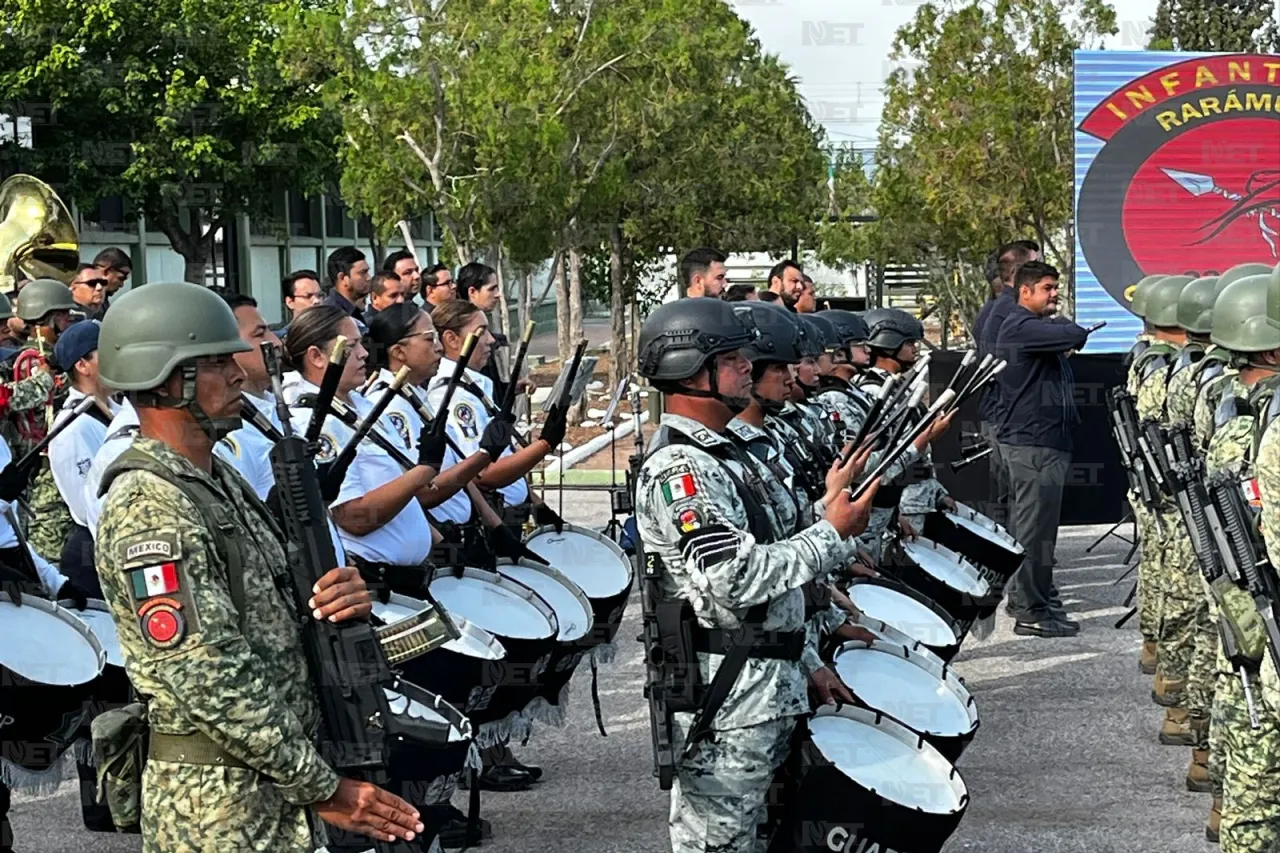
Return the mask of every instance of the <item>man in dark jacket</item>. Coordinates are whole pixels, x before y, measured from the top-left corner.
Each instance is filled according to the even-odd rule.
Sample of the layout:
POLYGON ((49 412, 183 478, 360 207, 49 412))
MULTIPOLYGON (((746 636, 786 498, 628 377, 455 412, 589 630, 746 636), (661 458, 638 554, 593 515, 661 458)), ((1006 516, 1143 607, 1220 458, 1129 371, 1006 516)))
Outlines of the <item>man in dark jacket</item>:
POLYGON ((1053 563, 1063 490, 1071 462, 1072 431, 1078 420, 1073 398, 1074 384, 1067 354, 1084 346, 1088 331, 1066 319, 1052 316, 1058 308, 1059 272, 1053 267, 1037 260, 1022 264, 1014 278, 1016 303, 1001 325, 996 343, 997 354, 1010 362, 999 378, 999 403, 1003 416, 996 432, 1010 477, 1011 531, 1027 552, 1024 562, 1010 585, 1010 608, 1016 620, 1015 633, 1029 636, 1054 637, 1075 635, 1080 628, 1054 600, 1053 563))

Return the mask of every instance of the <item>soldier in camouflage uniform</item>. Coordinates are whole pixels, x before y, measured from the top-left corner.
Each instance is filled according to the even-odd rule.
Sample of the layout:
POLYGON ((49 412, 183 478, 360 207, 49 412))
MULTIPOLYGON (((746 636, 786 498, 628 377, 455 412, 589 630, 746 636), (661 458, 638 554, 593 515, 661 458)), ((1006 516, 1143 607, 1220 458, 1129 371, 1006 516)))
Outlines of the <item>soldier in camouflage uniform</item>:
MULTIPOLYGON (((687 299, 661 306, 643 323, 638 342, 639 372, 665 395, 666 415, 640 471, 636 488, 637 522, 647 556, 661 562, 663 594, 688 602, 697 621, 696 635, 709 638, 706 630, 739 626, 750 608, 765 609, 763 629, 794 638, 805 636, 803 585, 837 570, 852 558, 852 538, 866 526, 870 493, 855 506, 843 489, 825 506, 823 520, 787 538, 775 541, 770 520, 749 487, 737 485, 746 473, 740 449, 724 435, 729 421, 751 401, 750 365, 740 350, 754 341, 752 332, 737 318, 730 304, 710 299, 687 299)), ((826 701, 846 690, 827 667, 809 671, 798 655, 753 650, 711 725, 716 737, 701 744, 692 758, 677 758, 670 816, 672 853, 752 853, 765 847, 758 834, 773 776, 788 754, 796 717, 809 711, 806 681, 810 679, 826 701)), ((693 714, 676 713, 674 755, 681 756, 693 714)), ((723 658, 700 650, 698 670, 706 686, 723 658)))
MULTIPOLYGON (((1252 479, 1257 421, 1254 412, 1266 408, 1277 383, 1276 365, 1280 363, 1280 334, 1266 326, 1268 276, 1255 275, 1232 281, 1216 298, 1212 320, 1212 342, 1231 351, 1240 371, 1208 381, 1197 401, 1196 423, 1210 419, 1206 458, 1206 477, 1223 472, 1242 479, 1252 479)), ((1221 766, 1222 796, 1216 799, 1206 832, 1213 839, 1220 823, 1223 849, 1235 851, 1275 851, 1280 842, 1280 762, 1280 719, 1255 697, 1254 707, 1260 726, 1253 729, 1242 677, 1219 648, 1216 661, 1217 676, 1211 718, 1211 763, 1221 766)), ((1232 606, 1251 609, 1252 601, 1238 591, 1228 592, 1232 606)), ((1217 624, 1221 602, 1206 586, 1212 620, 1217 624)), ((1246 674, 1257 683, 1257 670, 1246 666, 1246 674)))
MULTIPOLYGON (((1202 382, 1223 371, 1229 360, 1229 353, 1211 343, 1212 310, 1217 294, 1218 276, 1199 278, 1186 285, 1178 299, 1177 322, 1187 333, 1187 340, 1174 367, 1168 386, 1165 408, 1169 429, 1188 429, 1194 436, 1194 412, 1198 390, 1202 382)), ((1214 661, 1217 651, 1217 629, 1209 617, 1208 604, 1198 577, 1199 568, 1193 564, 1187 596, 1166 600, 1166 605, 1186 603, 1192 610, 1190 618, 1193 627, 1189 639, 1192 649, 1186 679, 1185 695, 1190 727, 1195 736, 1191 761, 1186 777, 1187 790, 1198 792, 1221 792, 1220 776, 1215 782, 1210 767, 1209 724, 1214 682, 1214 661)), ((1185 534, 1185 524, 1179 522, 1178 529, 1185 534)))
MULTIPOLYGON (((1138 492, 1130 490, 1126 496, 1135 519, 1140 545, 1137 581, 1139 629, 1143 639, 1139 668, 1144 675, 1155 675, 1157 664, 1157 641, 1159 629, 1158 590, 1155 578, 1158 573, 1157 559, 1160 552, 1159 544, 1161 537, 1156 529, 1153 513, 1141 502, 1138 492)), ((1136 283, 1131 299, 1130 310, 1144 320, 1144 332, 1140 334, 1126 357, 1126 391, 1136 397, 1138 379, 1135 368, 1136 361, 1150 345, 1152 338, 1149 327, 1145 325, 1146 299, 1152 285, 1166 276, 1150 275, 1136 283)))
MULTIPOLYGON (((1158 525, 1164 534, 1159 540, 1158 574, 1152 576, 1157 587, 1157 668, 1152 695, 1153 701, 1167 710, 1158 736, 1161 744, 1194 746, 1195 741, 1185 703, 1186 680, 1194 645, 1194 603, 1198 596, 1198 572, 1189 536, 1173 501, 1164 500, 1158 512, 1158 525)), ((1144 321, 1153 338, 1149 347, 1135 359, 1134 370, 1137 381, 1137 414, 1141 425, 1154 422, 1166 430, 1170 425, 1166 407, 1168 384, 1186 340, 1186 332, 1177 322, 1179 298, 1183 289, 1193 280, 1188 276, 1167 276, 1150 286, 1146 299, 1144 321)))
MULTIPOLYGON (((97 569, 116 624, 129 678, 147 700, 150 731, 149 756, 142 778, 142 829, 144 853, 221 853, 246 850, 309 853, 325 840, 316 816, 337 826, 383 839, 409 838, 422 829, 411 806, 369 784, 338 777, 316 751, 318 712, 297 622, 309 616, 295 612, 280 533, 270 513, 236 471, 214 455, 215 441, 240 426, 240 388, 245 376, 232 354, 245 351, 232 310, 214 292, 193 284, 156 284, 125 294, 102 324, 99 375, 106 386, 129 395, 142 426, 130 449, 108 468, 103 485, 106 495, 97 537, 97 569)), ((337 621, 368 616, 371 598, 354 568, 334 568, 316 584, 312 616, 337 621)))

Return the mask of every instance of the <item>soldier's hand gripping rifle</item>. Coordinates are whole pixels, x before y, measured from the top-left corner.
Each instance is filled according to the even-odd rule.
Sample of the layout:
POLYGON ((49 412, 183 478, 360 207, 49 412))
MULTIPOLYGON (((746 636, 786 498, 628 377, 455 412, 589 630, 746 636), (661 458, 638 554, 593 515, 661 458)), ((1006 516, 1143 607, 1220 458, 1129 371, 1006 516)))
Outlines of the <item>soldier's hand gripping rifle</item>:
MULTIPOLYGON (((284 398, 275 346, 263 344, 263 353, 279 408, 282 437, 269 452, 285 530, 287 555, 295 601, 301 617, 301 629, 308 668, 317 692, 321 718, 320 755, 340 775, 384 787, 388 783, 389 739, 393 733, 430 743, 433 733, 415 726, 415 717, 392 715, 385 690, 399 686, 387 662, 374 626, 367 620, 333 623, 312 618, 309 604, 316 582, 337 565, 318 476, 306 440, 294 433, 284 398)), ((408 853, 419 848, 415 843, 373 841, 371 845, 378 853, 408 853)), ((325 374, 331 397, 341 371, 331 377, 325 374)), ((343 835, 332 827, 330 834, 343 835)))

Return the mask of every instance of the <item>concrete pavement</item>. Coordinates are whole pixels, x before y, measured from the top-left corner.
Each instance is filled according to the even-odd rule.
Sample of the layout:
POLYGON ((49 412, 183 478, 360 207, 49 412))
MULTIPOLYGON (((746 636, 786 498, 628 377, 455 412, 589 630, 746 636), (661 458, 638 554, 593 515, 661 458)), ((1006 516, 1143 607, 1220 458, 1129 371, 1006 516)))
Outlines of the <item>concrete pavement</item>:
MULTIPOLYGON (((1113 586, 1128 546, 1112 538, 1090 556, 1082 551, 1105 527, 1064 528, 1061 534, 1057 585, 1083 625, 1079 638, 1049 640, 1017 637, 1002 612, 994 634, 982 641, 970 639, 954 664, 976 697, 982 726, 959 764, 973 802, 944 853, 1205 853, 1217 849, 1202 839, 1210 797, 1186 792, 1182 782, 1190 750, 1157 745, 1156 734, 1161 714, 1149 699, 1149 680, 1137 672, 1139 638, 1134 621, 1115 631, 1129 581, 1113 586)), ((608 737, 597 734, 589 695, 590 673, 584 667, 575 680, 569 724, 563 729, 541 728, 517 755, 546 769, 546 780, 527 793, 485 795, 484 814, 493 822, 496 837, 481 848, 494 853, 561 851, 568 853, 662 853, 670 848, 666 833, 667 798, 652 777, 648 722, 640 691, 642 672, 637 637, 639 606, 634 598, 619 636, 619 661, 600 670, 600 694, 608 737)), ((20 853, 122 852, 139 850, 137 838, 91 835, 79 829, 78 800, 69 784, 55 795, 35 800, 18 794, 14 817, 20 853)), ((565 500, 568 520, 600 527, 607 514, 606 496, 596 493, 565 500)))

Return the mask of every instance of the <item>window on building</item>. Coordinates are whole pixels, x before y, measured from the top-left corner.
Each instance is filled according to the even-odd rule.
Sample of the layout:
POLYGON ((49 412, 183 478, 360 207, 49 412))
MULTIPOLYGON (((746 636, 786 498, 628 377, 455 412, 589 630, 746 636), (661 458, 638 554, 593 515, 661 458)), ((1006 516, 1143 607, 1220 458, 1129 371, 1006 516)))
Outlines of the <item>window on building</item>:
POLYGON ((349 223, 349 214, 347 209, 340 199, 325 195, 326 238, 346 238, 351 233, 349 223))
POLYGON ((130 230, 131 226, 126 219, 126 205, 124 199, 119 196, 110 196, 100 200, 93 209, 81 211, 82 226, 83 230, 111 232, 118 232, 130 230))
POLYGON ((316 229, 314 218, 315 205, 313 200, 303 197, 301 193, 288 192, 288 206, 289 234, 296 237, 314 237, 316 229))

